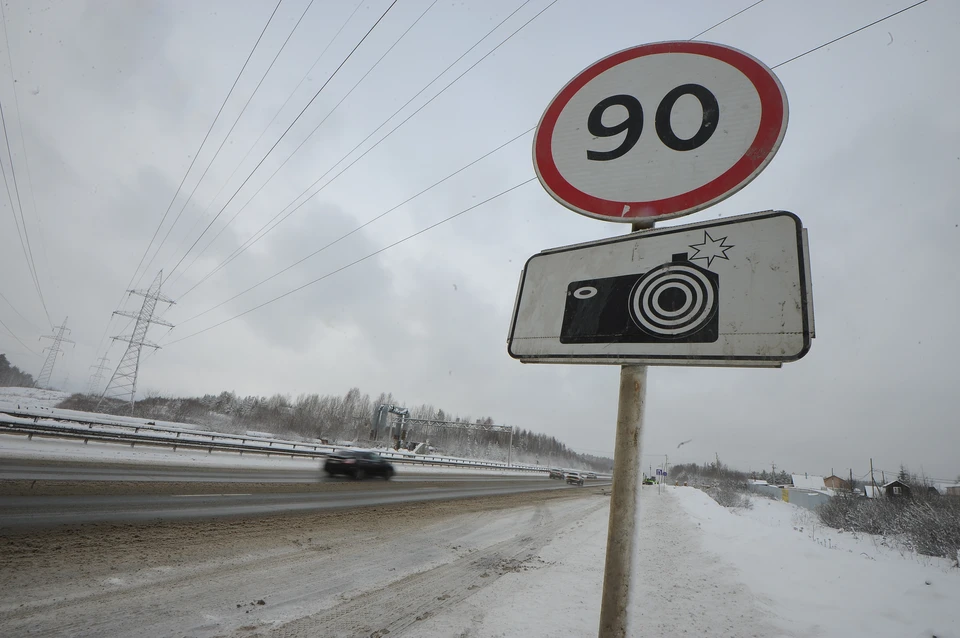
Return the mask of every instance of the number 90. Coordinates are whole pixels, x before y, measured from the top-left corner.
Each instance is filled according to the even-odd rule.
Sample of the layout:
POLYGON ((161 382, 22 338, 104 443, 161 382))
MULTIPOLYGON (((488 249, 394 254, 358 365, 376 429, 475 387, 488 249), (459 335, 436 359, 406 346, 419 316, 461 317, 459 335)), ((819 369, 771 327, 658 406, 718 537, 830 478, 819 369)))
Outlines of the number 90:
MULTIPOLYGON (((697 84, 685 84, 670 91, 661 101, 656 112, 655 127, 659 138, 664 145, 675 151, 688 151, 698 148, 707 142, 715 132, 719 121, 719 105, 715 96, 706 88, 697 84), (702 110, 702 120, 699 130, 689 139, 680 139, 672 129, 671 114, 676 103, 683 95, 692 95, 699 100, 702 110)), ((626 135, 620 146, 610 151, 600 151, 586 150, 587 159, 597 161, 610 161, 623 156, 633 148, 641 136, 644 120, 643 109, 638 99, 630 95, 622 94, 602 99, 590 112, 587 122, 588 131, 595 137, 611 137, 626 131, 626 135), (607 126, 602 123, 603 113, 612 106, 623 106, 627 111, 627 118, 614 126, 607 126)))

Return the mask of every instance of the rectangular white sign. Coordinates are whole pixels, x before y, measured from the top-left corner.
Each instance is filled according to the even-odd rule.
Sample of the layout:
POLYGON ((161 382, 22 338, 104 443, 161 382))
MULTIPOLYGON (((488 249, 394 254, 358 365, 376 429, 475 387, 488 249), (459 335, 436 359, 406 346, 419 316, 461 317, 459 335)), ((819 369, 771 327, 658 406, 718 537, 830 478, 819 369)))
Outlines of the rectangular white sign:
POLYGON ((566 363, 773 367, 804 357, 814 336, 813 307, 805 229, 797 215, 782 211, 770 211, 713 221, 638 232, 610 239, 543 251, 529 259, 522 275, 508 341, 508 353, 519 361, 534 363, 566 363))

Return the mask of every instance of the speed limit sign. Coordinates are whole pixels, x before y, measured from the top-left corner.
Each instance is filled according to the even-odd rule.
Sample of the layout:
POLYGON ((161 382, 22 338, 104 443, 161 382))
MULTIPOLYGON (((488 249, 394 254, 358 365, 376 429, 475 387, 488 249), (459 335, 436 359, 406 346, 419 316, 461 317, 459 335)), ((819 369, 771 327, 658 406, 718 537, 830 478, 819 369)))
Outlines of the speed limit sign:
POLYGON ((696 42, 661 42, 624 50, 602 59, 580 73, 559 92, 543 114, 534 137, 534 165, 542 185, 561 204, 584 215, 609 221, 630 222, 673 218, 696 212, 728 197, 746 185, 766 167, 782 142, 788 119, 787 99, 781 83, 770 69, 748 54, 720 44, 696 42))

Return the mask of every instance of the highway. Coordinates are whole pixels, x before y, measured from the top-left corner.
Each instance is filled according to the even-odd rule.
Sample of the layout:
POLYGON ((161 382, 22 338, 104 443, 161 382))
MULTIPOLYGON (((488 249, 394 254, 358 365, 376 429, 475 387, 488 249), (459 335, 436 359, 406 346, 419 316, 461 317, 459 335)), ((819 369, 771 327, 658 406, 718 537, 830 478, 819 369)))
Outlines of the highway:
MULTIPOLYGON (((231 468, 206 468, 152 465, 135 465, 19 460, 8 460, 0 464, 0 480, 113 481, 131 481, 154 482, 174 481, 181 482, 276 483, 306 483, 343 482, 343 479, 328 479, 320 469, 322 461, 317 461, 315 470, 295 469, 231 468)), ((438 482, 463 480, 464 474, 423 471, 418 467, 395 464, 398 473, 392 480, 398 482, 425 481, 438 482)), ((489 481, 543 480, 544 476, 528 475, 505 476, 491 472, 490 476, 472 476, 489 481)))
MULTIPOLYGON (((524 476, 429 473, 401 467, 393 481, 376 479, 361 482, 323 477, 318 470, 197 469, 162 466, 113 466, 101 464, 64 464, 45 462, 17 461, 4 464, 0 471, 0 535, 26 529, 97 523, 139 523, 199 520, 229 517, 255 517, 281 514, 318 512, 410 503, 511 495, 556 490, 582 489, 540 476, 524 476)), ((605 482, 590 482, 598 487, 605 482)))

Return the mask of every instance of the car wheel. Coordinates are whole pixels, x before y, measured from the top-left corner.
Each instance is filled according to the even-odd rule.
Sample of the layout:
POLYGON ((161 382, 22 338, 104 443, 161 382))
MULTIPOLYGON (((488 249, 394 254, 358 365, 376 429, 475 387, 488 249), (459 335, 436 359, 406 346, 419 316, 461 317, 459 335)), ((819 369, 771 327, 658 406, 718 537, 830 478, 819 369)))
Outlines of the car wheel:
POLYGON ((384 473, 384 479, 388 481, 393 477, 394 473, 395 472, 392 469, 388 470, 384 473))
POLYGON ((332 478, 336 476, 337 475, 333 472, 331 471, 325 471, 325 473, 328 478, 332 478))

